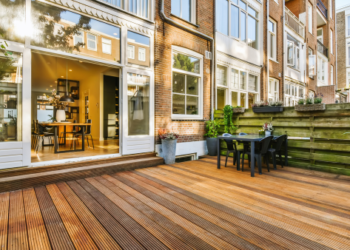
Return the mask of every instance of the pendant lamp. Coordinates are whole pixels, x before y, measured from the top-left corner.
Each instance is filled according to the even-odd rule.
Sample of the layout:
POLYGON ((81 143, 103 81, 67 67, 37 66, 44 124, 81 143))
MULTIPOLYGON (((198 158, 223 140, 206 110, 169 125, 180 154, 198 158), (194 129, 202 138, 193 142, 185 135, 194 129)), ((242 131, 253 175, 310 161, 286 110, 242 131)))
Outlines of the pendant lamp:
POLYGON ((74 103, 74 100, 72 96, 68 94, 68 70, 67 59, 66 61, 66 91, 65 95, 61 97, 59 101, 61 102, 74 103))

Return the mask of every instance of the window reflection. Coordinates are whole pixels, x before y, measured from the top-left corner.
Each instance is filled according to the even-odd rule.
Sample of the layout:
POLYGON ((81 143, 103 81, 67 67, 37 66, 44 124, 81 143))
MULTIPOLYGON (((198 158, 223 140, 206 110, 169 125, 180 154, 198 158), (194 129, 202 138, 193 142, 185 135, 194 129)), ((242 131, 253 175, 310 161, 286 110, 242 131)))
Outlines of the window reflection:
POLYGON ((146 36, 141 35, 134 32, 128 31, 127 38, 128 45, 127 52, 127 59, 128 63, 149 67, 150 65, 150 38, 146 36))
POLYGON ((72 53, 106 60, 120 62, 120 30, 119 28, 91 18, 56 7, 41 3, 37 1, 32 1, 32 25, 33 30, 31 44, 37 46, 57 50, 68 53, 72 53))
POLYGON ((0 21, 1 19, 0 26, 0 39, 3 39, 18 42, 24 43, 25 31, 26 33, 25 26, 25 0, 0 0, 0 21))
POLYGON ((200 73, 200 60, 197 58, 192 57, 182 54, 178 53, 174 53, 173 56, 173 68, 182 70, 195 73, 200 73))

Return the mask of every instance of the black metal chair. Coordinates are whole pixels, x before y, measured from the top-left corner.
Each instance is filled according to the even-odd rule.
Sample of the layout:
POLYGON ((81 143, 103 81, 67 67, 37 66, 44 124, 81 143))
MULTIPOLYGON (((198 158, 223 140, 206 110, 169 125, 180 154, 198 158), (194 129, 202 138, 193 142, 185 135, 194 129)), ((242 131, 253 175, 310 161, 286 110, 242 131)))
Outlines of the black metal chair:
MULTIPOLYGON (((89 142, 88 138, 90 137, 92 144, 92 145, 94 149, 94 144, 92 135, 91 130, 91 125, 88 125, 84 135, 87 141, 88 146, 89 146, 89 142)), ((78 137, 82 136, 82 132, 81 131, 77 133, 76 132, 75 137, 80 138, 78 137)), ((87 119, 86 122, 87 123, 92 123, 91 119, 87 119)), ((83 141, 82 143, 84 143, 83 141)))
POLYGON ((226 141, 227 149, 225 165, 226 168, 227 164, 227 161, 230 153, 233 153, 233 165, 235 165, 237 160, 237 151, 238 153, 237 148, 235 142, 231 139, 232 140, 228 139, 224 139, 225 143, 226 141))
MULTIPOLYGON (((273 136, 268 136, 261 140, 259 143, 260 146, 255 149, 255 152, 253 156, 252 156, 250 151, 247 152, 245 151, 242 152, 243 155, 242 160, 242 172, 244 169, 244 159, 246 153, 248 155, 248 159, 249 165, 250 167, 250 161, 251 157, 254 157, 258 166, 260 175, 262 172, 262 158, 263 156, 267 156, 269 147, 270 147, 270 144, 273 138, 273 136)), ((269 166, 268 157, 265 157, 266 163, 268 170, 269 171, 270 171, 269 166)), ((239 161, 239 156, 238 159, 239 161)))
POLYGON ((279 156, 280 163, 283 169, 283 163, 281 153, 282 155, 282 147, 285 142, 287 139, 287 135, 283 135, 278 137, 272 141, 275 143, 274 148, 269 148, 268 151, 270 154, 271 155, 274 167, 274 169, 277 169, 276 164, 276 156, 278 152, 279 156))

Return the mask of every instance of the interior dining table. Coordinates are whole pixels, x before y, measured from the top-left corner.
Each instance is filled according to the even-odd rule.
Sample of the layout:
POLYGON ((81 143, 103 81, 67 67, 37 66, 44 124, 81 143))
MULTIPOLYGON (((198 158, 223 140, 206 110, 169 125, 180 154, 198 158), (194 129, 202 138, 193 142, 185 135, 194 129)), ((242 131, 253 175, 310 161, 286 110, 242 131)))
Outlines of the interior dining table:
POLYGON ((86 126, 91 126, 91 123, 82 123, 62 122, 54 122, 52 123, 40 123, 41 126, 46 127, 53 127, 54 129, 54 152, 55 154, 60 153, 65 153, 81 151, 85 151, 85 142, 84 144, 85 138, 85 130, 86 126), (75 149, 75 147, 71 150, 59 150, 59 145, 66 145, 66 126, 75 126, 81 128, 82 140, 82 148, 80 149, 75 149), (58 138, 58 130, 59 126, 64 127, 63 134, 64 132, 64 136, 63 138, 64 140, 62 144, 59 143, 58 138))
MULTIPOLYGON (((255 145, 267 136, 263 135, 255 134, 237 135, 238 135, 222 136, 218 136, 217 145, 217 168, 220 169, 220 158, 221 154, 220 139, 229 140, 227 139, 232 140, 244 142, 250 142, 251 145, 250 149, 251 151, 251 155, 254 155, 255 149, 255 145)), ((288 166, 288 149, 287 151, 288 145, 288 136, 285 142, 285 166, 288 166)), ((251 177, 254 177, 255 167, 255 158, 251 156, 251 177)), ((274 134, 273 136, 273 140, 274 140, 281 135, 274 134)))

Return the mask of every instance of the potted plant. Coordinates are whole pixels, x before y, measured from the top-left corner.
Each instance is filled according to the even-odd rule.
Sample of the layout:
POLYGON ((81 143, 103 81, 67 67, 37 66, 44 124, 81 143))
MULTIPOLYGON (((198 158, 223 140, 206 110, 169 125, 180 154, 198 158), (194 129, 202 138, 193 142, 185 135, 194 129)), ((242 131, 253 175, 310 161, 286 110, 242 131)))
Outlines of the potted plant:
POLYGON ((283 112, 283 102, 281 101, 274 101, 269 103, 265 102, 257 102, 252 105, 253 112, 258 113, 268 113, 283 112))
POLYGON ((179 134, 174 133, 170 132, 166 133, 165 130, 161 129, 158 133, 162 143, 162 155, 166 164, 173 164, 175 163, 176 149, 176 145, 179 134))
POLYGON ((223 123, 224 127, 224 132, 227 133, 233 133, 236 128, 233 124, 233 107, 230 105, 226 105, 223 110, 224 114, 224 119, 223 123))
POLYGON ((207 133, 203 136, 206 136, 206 141, 208 150, 208 154, 211 156, 216 156, 217 154, 217 142, 218 130, 220 127, 220 125, 214 120, 208 120, 210 121, 206 121, 206 129, 207 133))
POLYGON ((263 129, 265 132, 265 136, 271 136, 274 129, 273 128, 272 123, 266 123, 263 125, 263 129))
POLYGON ((324 111, 326 108, 324 103, 322 103, 322 100, 323 94, 321 93, 317 95, 316 96, 313 100, 313 98, 307 98, 306 100, 302 99, 301 98, 298 102, 298 105, 295 106, 295 110, 300 112, 317 111, 324 111))
POLYGON ((233 113, 244 113, 245 112, 245 108, 240 106, 235 106, 237 107, 233 107, 233 113))

